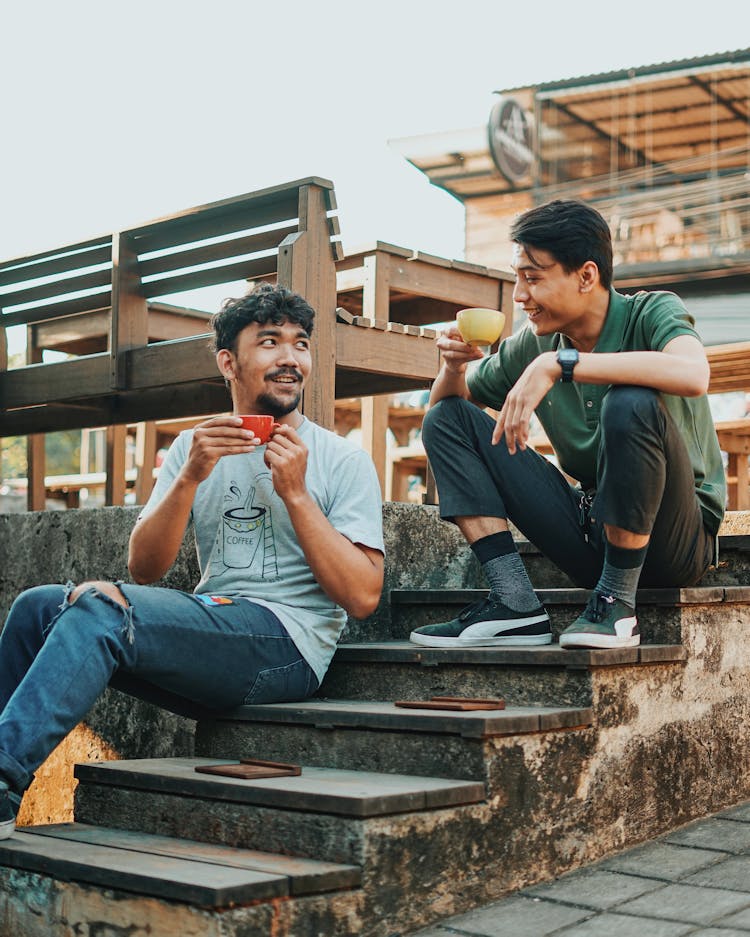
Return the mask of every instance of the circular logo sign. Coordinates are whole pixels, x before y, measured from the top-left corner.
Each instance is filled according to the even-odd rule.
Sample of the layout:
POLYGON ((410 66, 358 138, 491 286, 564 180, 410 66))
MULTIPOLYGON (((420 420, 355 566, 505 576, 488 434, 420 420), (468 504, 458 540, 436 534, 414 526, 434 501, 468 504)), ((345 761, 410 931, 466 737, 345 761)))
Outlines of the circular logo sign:
POLYGON ((532 128, 528 120, 526 113, 519 103, 514 98, 500 98, 493 107, 489 119, 488 129, 490 153, 497 168, 510 183, 514 184, 527 175, 532 165, 534 155, 532 145, 532 128))

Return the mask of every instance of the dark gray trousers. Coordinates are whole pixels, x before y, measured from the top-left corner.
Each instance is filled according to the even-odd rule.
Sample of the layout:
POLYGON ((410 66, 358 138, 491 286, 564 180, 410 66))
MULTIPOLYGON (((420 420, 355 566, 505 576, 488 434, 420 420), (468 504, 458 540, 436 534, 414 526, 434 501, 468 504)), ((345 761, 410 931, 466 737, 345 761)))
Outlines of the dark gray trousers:
POLYGON ((705 528, 687 448, 659 393, 648 388, 619 385, 607 392, 601 412, 601 442, 598 455, 596 489, 586 497, 549 460, 530 449, 510 455, 503 439, 495 447, 490 443, 495 421, 478 407, 456 396, 443 399, 427 412, 421 434, 437 484, 441 517, 482 516, 506 518, 579 586, 592 589, 601 574, 605 548, 604 523, 651 536, 640 586, 680 587, 696 583, 714 559, 714 534, 705 528))

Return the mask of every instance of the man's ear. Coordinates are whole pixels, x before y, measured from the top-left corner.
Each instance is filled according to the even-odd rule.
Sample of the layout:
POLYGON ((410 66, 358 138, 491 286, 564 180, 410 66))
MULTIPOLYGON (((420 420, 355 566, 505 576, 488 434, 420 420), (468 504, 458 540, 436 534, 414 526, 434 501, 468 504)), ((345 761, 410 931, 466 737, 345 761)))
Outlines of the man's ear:
POLYGON ((598 266, 593 260, 588 260, 578 269, 579 287, 580 292, 589 292, 594 286, 600 282, 600 278, 598 266))
POLYGON ((235 371, 234 358, 231 352, 227 349, 220 349, 216 354, 216 360, 218 368, 225 380, 228 381, 235 379, 235 371))

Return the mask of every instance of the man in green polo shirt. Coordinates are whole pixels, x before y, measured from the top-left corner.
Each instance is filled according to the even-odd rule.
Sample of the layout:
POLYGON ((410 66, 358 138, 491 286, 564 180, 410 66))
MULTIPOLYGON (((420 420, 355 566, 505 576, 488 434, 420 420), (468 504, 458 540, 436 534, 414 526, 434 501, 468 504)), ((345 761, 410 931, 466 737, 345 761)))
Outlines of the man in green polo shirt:
POLYGON ((695 583, 710 565, 725 504, 725 474, 707 399, 709 365, 692 319, 677 295, 662 292, 622 295, 612 288, 612 249, 609 228, 600 214, 582 202, 557 200, 525 212, 513 224, 515 297, 529 321, 490 357, 464 343, 454 325, 437 338, 443 361, 432 390, 422 435, 438 487, 441 517, 456 522, 483 567, 491 590, 487 599, 468 607, 456 619, 416 629, 410 639, 419 645, 452 647, 549 644, 552 631, 512 541, 508 519, 578 584, 593 591, 584 612, 560 637, 562 647, 632 647, 641 642, 634 602, 637 586, 678 587, 695 583), (548 435, 563 471, 579 483, 573 486, 552 463, 528 447, 530 417, 535 412, 548 435), (487 406, 499 411, 496 421, 480 408, 487 406))

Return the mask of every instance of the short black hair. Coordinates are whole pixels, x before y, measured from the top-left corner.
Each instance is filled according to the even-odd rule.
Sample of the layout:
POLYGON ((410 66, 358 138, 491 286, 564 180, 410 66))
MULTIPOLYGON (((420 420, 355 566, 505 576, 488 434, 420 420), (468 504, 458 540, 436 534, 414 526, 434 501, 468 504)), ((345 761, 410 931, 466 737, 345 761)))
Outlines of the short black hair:
POLYGON ((611 234, 607 222, 599 212, 581 201, 557 199, 528 210, 515 220, 510 229, 510 239, 523 247, 531 260, 535 263, 532 250, 536 248, 549 252, 568 274, 574 272, 590 260, 597 264, 602 285, 607 289, 611 287, 613 276, 613 258, 611 234))
POLYGON ((302 296, 285 288, 266 283, 262 283, 257 285, 243 297, 226 299, 222 304, 220 309, 211 319, 210 323, 214 333, 214 351, 225 349, 235 352, 237 337, 244 328, 255 322, 262 324, 269 322, 279 325, 289 322, 300 326, 308 336, 312 334, 315 311, 302 296))

